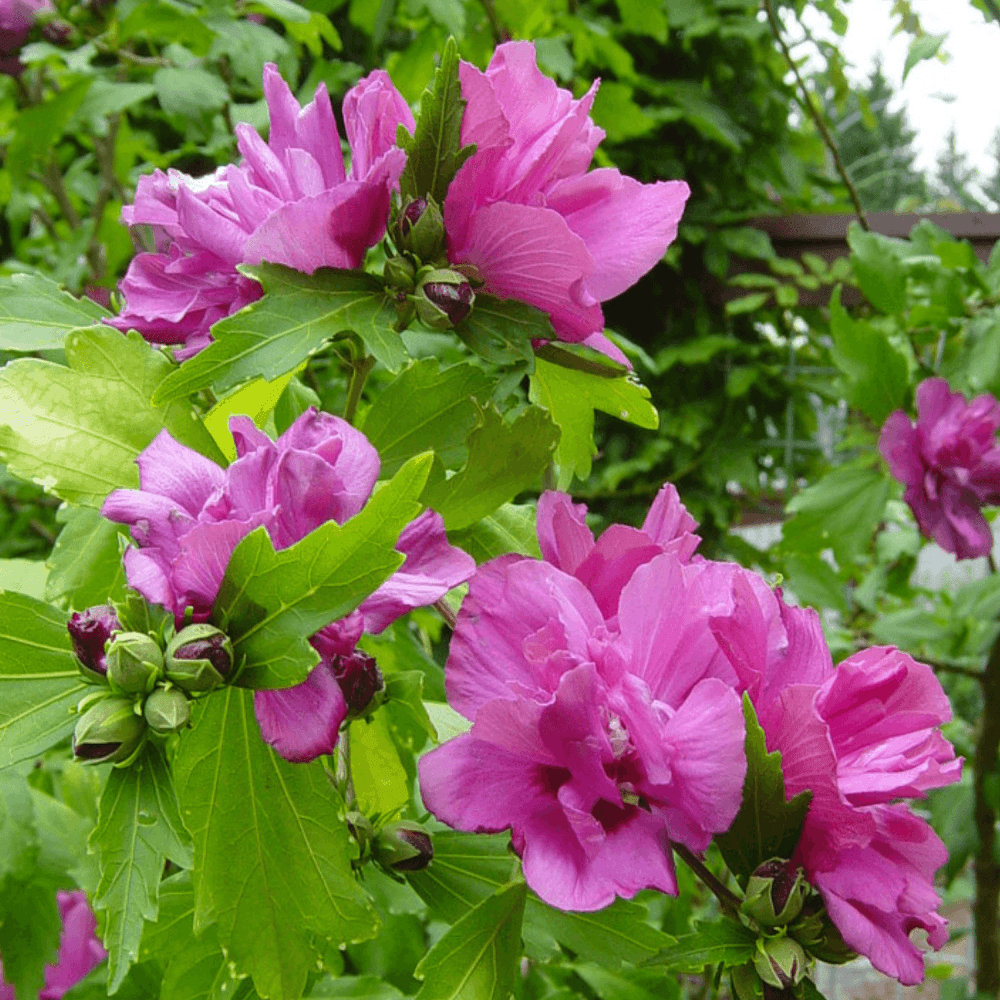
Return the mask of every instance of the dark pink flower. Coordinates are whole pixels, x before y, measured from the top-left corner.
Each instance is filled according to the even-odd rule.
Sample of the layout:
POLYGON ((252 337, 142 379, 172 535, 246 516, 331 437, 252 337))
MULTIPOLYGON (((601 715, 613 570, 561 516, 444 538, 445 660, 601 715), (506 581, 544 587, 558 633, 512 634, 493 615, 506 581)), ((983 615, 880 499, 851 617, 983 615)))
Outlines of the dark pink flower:
MULTIPOLYGON (((59 890, 56 896, 63 925, 57 963, 45 967, 45 987, 39 992, 39 1000, 60 1000, 66 992, 83 979, 106 957, 106 952, 96 934, 96 920, 88 904, 86 894, 81 891, 70 892, 59 890)), ((15 1000, 15 989, 4 982, 0 964, 0 1000, 15 1000)))
POLYGON ((122 314, 108 321, 121 330, 136 329, 154 343, 186 344, 186 357, 208 344, 210 325, 260 297, 260 285, 238 273, 237 264, 279 263, 310 274, 319 267, 358 268, 367 250, 383 236, 389 212, 391 193, 405 164, 405 153, 395 146, 395 129, 400 122, 412 130, 413 116, 383 70, 370 74, 344 97, 345 125, 352 152, 351 172, 346 172, 336 122, 325 84, 318 87, 313 101, 302 108, 273 64, 266 65, 263 83, 272 125, 267 143, 246 123, 236 126, 242 162, 197 180, 174 170, 141 177, 134 204, 123 209, 122 218, 128 226, 149 225, 155 241, 155 252, 137 255, 119 287, 127 302, 122 314))
POLYGON ((993 549, 993 536, 981 510, 984 505, 1000 504, 1000 448, 995 440, 1000 421, 1000 404, 992 395, 983 394, 968 402, 961 393, 952 393, 944 379, 935 378, 923 381, 916 391, 918 416, 915 427, 903 410, 891 413, 882 430, 878 446, 894 477, 906 484, 904 499, 908 502, 923 533, 960 558, 987 556, 993 549))
POLYGON ((23 72, 24 67, 17 58, 17 54, 27 38, 37 14, 42 11, 50 11, 54 9, 51 0, 0 0, 0 73, 16 76, 23 72))
MULTIPOLYGON (((714 832, 726 830, 738 810, 746 766, 743 750, 744 725, 738 699, 729 684, 707 675, 715 645, 708 630, 699 570, 665 551, 637 567, 621 589, 614 631, 584 582, 548 563, 511 556, 488 562, 477 571, 459 615, 445 674, 449 704, 473 722, 471 731, 424 756, 419 764, 422 800, 439 819, 458 829, 495 832, 509 828, 528 883, 544 900, 563 909, 594 910, 648 887, 677 893, 670 841, 705 850, 714 832)), ((576 561, 563 546, 560 557, 576 561)))
POLYGON ((475 265, 485 280, 484 290, 497 296, 525 301, 550 314, 558 339, 587 343, 623 361, 625 357, 603 336, 604 322, 600 303, 621 294, 658 262, 674 238, 690 190, 682 180, 643 185, 612 168, 587 169, 604 133, 589 118, 597 83, 578 101, 538 70, 533 42, 522 41, 499 45, 485 73, 465 62, 460 67, 462 93, 467 103, 461 134, 463 144, 476 143, 477 151, 459 171, 448 192, 444 207, 449 261, 475 265))
POLYGON ((934 874, 947 858, 947 850, 928 825, 897 800, 924 796, 926 790, 957 781, 962 765, 937 728, 951 717, 948 701, 931 669, 892 647, 876 647, 856 653, 834 668, 815 611, 789 607, 775 594, 766 599, 748 580, 753 575, 743 571, 733 579, 733 613, 712 620, 712 627, 740 679, 739 687, 749 692, 766 735, 768 751, 781 751, 787 798, 809 789, 813 795, 794 859, 822 894, 827 911, 849 946, 868 957, 876 968, 909 986, 923 980, 923 959, 908 935, 921 927, 935 949, 947 940, 946 922, 936 913, 940 900, 933 887, 934 874))
MULTIPOLYGON (((346 522, 364 507, 379 476, 379 455, 362 433, 339 418, 310 408, 275 442, 244 416, 230 420, 238 457, 226 470, 176 441, 164 430, 138 458, 141 490, 115 490, 101 509, 108 519, 131 525, 136 546, 124 554, 128 583, 151 601, 170 609, 180 621, 189 606, 199 622, 208 618, 234 547, 253 529, 264 524, 277 550, 293 544, 327 521, 346 522)), ((410 609, 432 603, 471 575, 476 565, 468 555, 448 543, 441 517, 428 509, 405 528, 395 548, 407 557, 402 567, 350 616, 325 628, 311 640, 323 659, 302 685, 281 691, 257 692, 255 703, 263 737, 290 760, 303 761, 331 751, 348 710, 336 679, 339 657, 350 655, 363 631, 379 632, 410 609)))

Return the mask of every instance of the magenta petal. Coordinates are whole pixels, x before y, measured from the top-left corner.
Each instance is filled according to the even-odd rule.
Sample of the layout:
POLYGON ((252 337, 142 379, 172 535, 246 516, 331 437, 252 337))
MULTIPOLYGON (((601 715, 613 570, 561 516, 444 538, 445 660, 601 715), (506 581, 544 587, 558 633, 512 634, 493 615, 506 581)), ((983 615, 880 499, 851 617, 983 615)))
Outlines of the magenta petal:
POLYGON ((536 529, 543 558, 551 564, 566 573, 573 574, 594 547, 594 537, 586 523, 587 507, 583 504, 573 504, 570 497, 563 492, 550 490, 542 493, 538 501, 536 516, 536 529))
POLYGON ((396 147, 397 128, 401 124, 412 134, 415 124, 411 110, 384 70, 374 70, 348 91, 343 101, 343 113, 347 135, 352 154, 351 177, 356 180, 367 180, 375 164, 384 154, 396 147))
POLYGON ((155 549, 149 550, 130 548, 125 551, 123 560, 126 576, 129 586, 136 590, 152 603, 160 605, 171 610, 176 614, 183 614, 184 608, 178 607, 177 596, 174 591, 171 580, 171 568, 160 552, 155 549))
POLYGON ((558 182, 548 193, 547 204, 563 216, 573 231, 582 237, 597 265, 594 272, 587 280, 588 287, 596 299, 604 301, 622 293, 658 262, 677 235, 678 225, 691 190, 684 181, 657 182, 653 184, 643 184, 610 168, 604 168, 558 182))
POLYGON ((358 268, 367 249, 377 242, 384 233, 390 205, 389 191, 384 185, 346 182, 321 194, 285 204, 260 225, 247 241, 244 261, 253 264, 264 261, 280 264, 311 274, 321 267, 358 268))
POLYGON ((413 609, 434 603, 454 587, 470 579, 476 570, 475 559, 449 543, 441 516, 431 510, 426 510, 403 530, 395 548, 406 556, 403 566, 387 581, 361 604, 366 631, 373 633, 381 632, 399 617, 413 609))
POLYGON ((332 753, 338 739, 339 730, 347 715, 347 708, 339 686, 329 666, 321 662, 312 671, 306 681, 294 687, 278 690, 258 690, 254 696, 254 707, 262 738, 287 760, 298 763, 310 761, 321 755, 332 753))
POLYGON ((509 699, 525 693, 543 702, 550 699, 563 672, 579 662, 589 660, 588 639, 605 622, 588 591, 580 582, 545 563, 514 556, 498 558, 478 568, 461 609, 451 644, 445 682, 450 705, 470 719, 475 719, 478 708, 496 698, 509 699))
POLYGON ((143 490, 170 498, 191 516, 196 517, 214 490, 222 486, 226 474, 218 465, 194 450, 178 442, 164 429, 136 459, 143 490))
POLYGON ((594 261, 582 239, 572 232, 559 214, 546 208, 499 202, 477 209, 469 220, 466 240, 461 246, 449 245, 449 257, 453 263, 471 263, 479 269, 485 281, 485 290, 502 298, 514 298, 531 304, 551 315, 555 332, 561 339, 577 342, 604 328, 603 314, 593 298, 587 296, 584 285, 594 268, 594 261))
POLYGON ((588 588, 605 618, 612 619, 617 615, 622 590, 632 577, 636 569, 661 554, 662 549, 643 532, 625 525, 613 524, 607 528, 585 560, 577 567, 575 574, 588 588))
POLYGON ((182 540, 180 553, 173 566, 173 582, 181 601, 194 607, 196 613, 209 611, 220 588, 231 555, 239 542, 257 525, 252 521, 224 521, 220 522, 202 522, 191 529, 182 540))
POLYGON ((918 483, 923 475, 916 430, 907 415, 902 410, 897 410, 888 417, 881 431, 878 444, 879 450, 888 465, 893 476, 903 483, 918 483))
POLYGON ((687 561, 701 540, 694 532, 697 528, 697 523, 684 506, 673 483, 666 483, 658 492, 642 525, 642 531, 661 547, 678 543, 677 554, 681 561, 687 561))
MULTIPOLYGON (((61 1000, 64 994, 89 974, 108 955, 96 935, 97 922, 83 891, 70 892, 61 890, 56 894, 63 925, 60 941, 58 963, 47 966, 45 972, 45 987, 39 992, 39 1000, 61 1000)), ((0 998, 4 991, 0 986, 0 998)))

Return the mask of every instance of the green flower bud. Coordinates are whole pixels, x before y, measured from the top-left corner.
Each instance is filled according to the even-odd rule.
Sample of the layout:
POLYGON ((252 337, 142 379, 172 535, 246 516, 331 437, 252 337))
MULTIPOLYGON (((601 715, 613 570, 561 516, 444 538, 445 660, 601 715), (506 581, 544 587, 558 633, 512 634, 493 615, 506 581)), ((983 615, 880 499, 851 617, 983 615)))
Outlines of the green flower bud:
POLYGON ((116 635, 107 647, 107 676, 113 690, 130 694, 141 694, 152 690, 163 669, 163 655, 157 643, 147 634, 136 632, 123 632, 116 635))
POLYGON ((413 290, 415 286, 416 267, 405 257, 397 256, 387 259, 383 271, 383 277, 389 286, 395 289, 400 289, 408 292, 413 290))
POLYGON ((385 826, 378 834, 373 844, 373 852, 376 859, 386 867, 396 871, 419 871, 425 869, 433 858, 433 844, 429 833, 421 826, 414 822, 402 820, 385 826))
POLYGON ((763 1000, 763 985, 751 962, 731 969, 732 991, 739 1000, 763 1000))
POLYGON ((396 229, 396 243, 400 249, 412 253, 422 262, 431 262, 442 254, 444 246, 445 231, 441 209, 433 198, 418 198, 407 202, 400 214, 396 229))
POLYGON ((75 758, 83 763, 126 762, 131 759, 141 746, 146 736, 146 727, 142 717, 136 714, 134 702, 130 699, 116 696, 108 696, 91 705, 76 723, 73 740, 73 753, 75 758))
POLYGON ((417 314, 423 324, 433 330, 443 332, 454 328, 467 318, 473 307, 475 296, 471 285, 463 274, 450 269, 431 269, 422 276, 417 289, 416 306, 417 314))
POLYGON ((766 928, 778 927, 789 923, 799 915, 810 889, 800 868, 780 859, 772 859, 760 865, 752 874, 747 885, 746 898, 741 907, 742 912, 766 928))
POLYGON ((225 683, 232 671, 234 655, 231 641, 223 632, 208 623, 187 626, 179 632, 167 646, 165 657, 166 676, 169 680, 186 691, 206 691, 225 683))
POLYGON ((821 961, 831 964, 843 964, 856 958, 857 954, 846 945, 838 929, 829 917, 819 895, 812 895, 807 901, 799 917, 788 926, 788 934, 802 945, 808 953, 821 961))
POLYGON ((145 718, 151 729, 160 734, 168 734, 176 732, 190 724, 191 712, 189 698, 178 687, 158 688, 146 699, 143 710, 145 718))
POLYGON ((781 989, 787 989, 797 984, 806 976, 809 964, 808 957, 800 944, 786 935, 775 938, 759 938, 757 944, 757 952, 754 957, 754 967, 763 983, 781 989))

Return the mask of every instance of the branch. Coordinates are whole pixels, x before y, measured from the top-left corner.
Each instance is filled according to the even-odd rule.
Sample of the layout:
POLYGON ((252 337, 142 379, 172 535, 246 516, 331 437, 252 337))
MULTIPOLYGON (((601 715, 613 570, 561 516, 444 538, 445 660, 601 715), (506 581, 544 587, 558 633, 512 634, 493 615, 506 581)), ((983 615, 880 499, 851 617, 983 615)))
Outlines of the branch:
POLYGON ((454 632, 457 622, 457 617, 454 612, 443 598, 434 603, 433 607, 441 616, 450 629, 454 632))
POLYGON ((95 136, 93 141, 101 179, 97 195, 91 211, 93 230, 87 249, 87 258, 94 279, 100 279, 103 275, 106 265, 103 247, 98 235, 100 224, 105 210, 116 188, 114 165, 115 146, 121 118, 120 114, 114 114, 108 120, 108 135, 103 139, 95 136))
POLYGON ((510 35, 503 27, 499 19, 493 0, 480 0, 481 5, 485 11, 493 36, 495 44, 500 44, 510 40, 510 35))
POLYGON ((871 231, 866 214, 862 206, 858 192, 840 155, 839 148, 822 115, 815 105, 789 48, 782 35, 780 26, 771 0, 764 0, 764 4, 773 33, 781 48, 786 60, 796 79, 802 95, 798 100, 803 109, 812 118, 833 158, 837 171, 848 190, 860 223, 866 231, 871 231))
POLYGON ((921 657, 921 661, 929 666, 936 672, 950 673, 970 677, 982 682, 985 675, 983 671, 973 669, 955 665, 938 662, 921 657))
POLYGON ((71 228, 76 229, 81 225, 81 218, 72 203, 62 175, 53 156, 44 174, 40 178, 44 185, 54 197, 71 228))
POLYGON ((724 911, 736 919, 741 903, 740 899, 720 881, 690 849, 680 843, 670 842, 673 849, 695 873, 717 898, 724 911))

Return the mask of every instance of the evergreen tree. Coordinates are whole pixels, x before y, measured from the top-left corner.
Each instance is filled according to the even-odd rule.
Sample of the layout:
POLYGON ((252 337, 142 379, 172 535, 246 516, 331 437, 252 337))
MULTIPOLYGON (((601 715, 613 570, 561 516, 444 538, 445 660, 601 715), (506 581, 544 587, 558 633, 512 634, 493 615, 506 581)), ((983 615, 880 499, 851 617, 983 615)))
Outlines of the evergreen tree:
POLYGON ((938 157, 935 184, 939 197, 946 203, 946 207, 958 208, 968 211, 985 211, 985 206, 978 194, 979 170, 970 164, 966 153, 958 149, 956 132, 954 124, 949 131, 943 148, 938 157))
POLYGON ((993 172, 990 178, 981 185, 983 193, 993 204, 994 211, 1000 211, 1000 127, 994 134, 990 150, 990 155, 994 163, 993 172))
POLYGON ((924 205, 929 197, 927 180, 915 165, 917 153, 914 147, 916 132, 910 125, 905 105, 894 111, 889 108, 896 94, 882 69, 881 61, 876 60, 867 83, 853 93, 838 107, 829 101, 826 108, 843 159, 859 192, 864 207, 870 211, 889 211, 915 209, 924 205))

